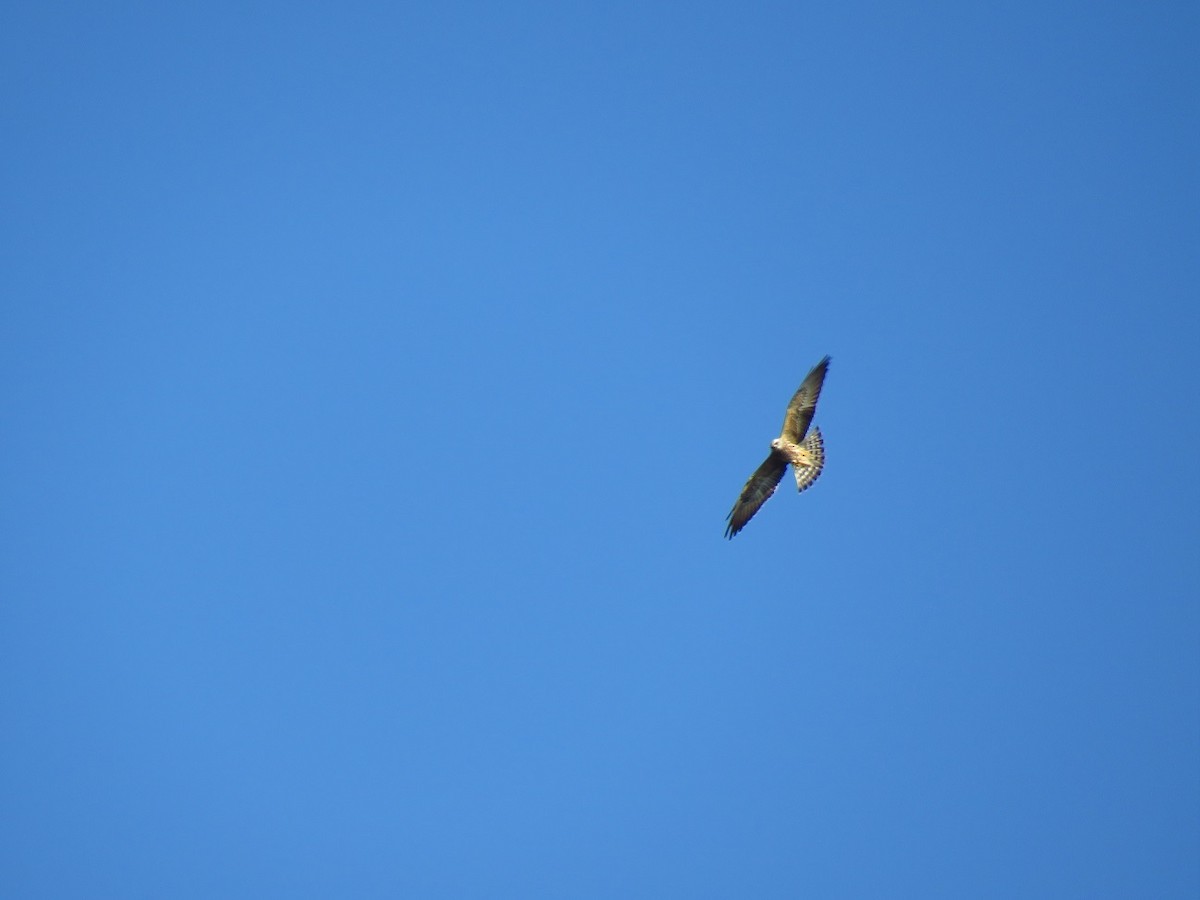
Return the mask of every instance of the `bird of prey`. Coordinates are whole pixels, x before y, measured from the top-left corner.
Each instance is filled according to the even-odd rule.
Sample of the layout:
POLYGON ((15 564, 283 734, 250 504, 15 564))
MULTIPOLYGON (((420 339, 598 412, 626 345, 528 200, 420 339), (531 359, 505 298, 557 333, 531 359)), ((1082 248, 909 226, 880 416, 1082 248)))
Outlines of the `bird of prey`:
POLYGON ((767 458, 754 472, 747 481, 729 515, 725 536, 730 539, 737 535, 773 493, 781 480, 789 463, 793 466, 798 491, 803 491, 817 480, 823 468, 825 458, 823 441, 819 428, 809 429, 830 360, 826 355, 808 374, 788 404, 780 436, 772 441, 770 453, 767 458))

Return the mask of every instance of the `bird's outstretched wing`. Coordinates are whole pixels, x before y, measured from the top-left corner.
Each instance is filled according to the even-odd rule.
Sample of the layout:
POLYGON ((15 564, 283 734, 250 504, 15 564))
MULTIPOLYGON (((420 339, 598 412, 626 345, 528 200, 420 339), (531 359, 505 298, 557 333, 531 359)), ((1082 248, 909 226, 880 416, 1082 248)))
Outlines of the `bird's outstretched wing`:
POLYGON ((737 501, 729 514, 725 536, 730 539, 739 532, 773 493, 784 475, 788 461, 782 454, 772 451, 765 461, 756 469, 744 486, 737 501))
POLYGON ((804 438, 813 417, 822 386, 831 358, 826 355, 808 374, 792 398, 787 408, 781 436, 795 443, 800 443, 804 438))

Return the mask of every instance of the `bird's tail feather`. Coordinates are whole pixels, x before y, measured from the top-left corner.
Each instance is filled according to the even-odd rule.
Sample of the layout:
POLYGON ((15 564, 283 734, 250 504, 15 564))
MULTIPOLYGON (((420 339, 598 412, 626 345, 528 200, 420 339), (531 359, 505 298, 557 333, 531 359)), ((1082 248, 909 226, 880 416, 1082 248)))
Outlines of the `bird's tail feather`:
POLYGON ((806 466, 793 466, 798 492, 802 492, 813 484, 821 474, 825 460, 824 444, 820 429, 814 426, 804 441, 802 445, 808 452, 813 461, 812 465, 806 466))

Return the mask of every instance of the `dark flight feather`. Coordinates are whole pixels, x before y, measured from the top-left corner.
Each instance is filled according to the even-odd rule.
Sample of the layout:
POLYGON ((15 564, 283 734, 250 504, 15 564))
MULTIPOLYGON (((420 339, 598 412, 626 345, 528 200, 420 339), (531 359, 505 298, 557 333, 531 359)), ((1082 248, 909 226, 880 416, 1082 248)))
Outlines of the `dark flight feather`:
POLYGON ((735 505, 727 517, 728 523, 725 535, 729 539, 737 534, 771 496, 782 479, 788 464, 787 456, 773 450, 767 458, 754 472, 744 486, 735 505))
POLYGON ((803 441, 813 417, 830 361, 830 356, 825 356, 808 374, 789 402, 785 416, 781 436, 795 443, 803 441))

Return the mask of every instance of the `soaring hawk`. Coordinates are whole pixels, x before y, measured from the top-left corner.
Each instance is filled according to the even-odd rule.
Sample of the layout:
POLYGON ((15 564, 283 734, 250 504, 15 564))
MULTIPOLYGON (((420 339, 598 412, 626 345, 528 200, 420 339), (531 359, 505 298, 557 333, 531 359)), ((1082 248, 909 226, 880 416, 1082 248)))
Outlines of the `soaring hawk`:
POLYGON ((788 405, 781 435, 772 441, 770 453, 767 458, 754 472, 746 483, 729 515, 725 536, 730 539, 739 533, 772 494, 783 477, 788 463, 792 464, 798 491, 803 491, 817 480, 823 468, 825 458, 823 441, 819 428, 809 429, 830 360, 826 355, 808 374, 788 405))

